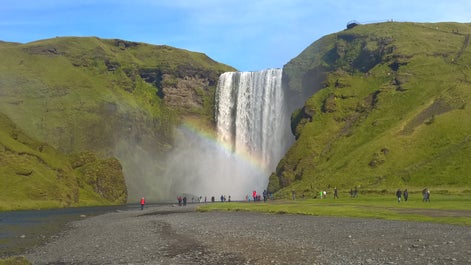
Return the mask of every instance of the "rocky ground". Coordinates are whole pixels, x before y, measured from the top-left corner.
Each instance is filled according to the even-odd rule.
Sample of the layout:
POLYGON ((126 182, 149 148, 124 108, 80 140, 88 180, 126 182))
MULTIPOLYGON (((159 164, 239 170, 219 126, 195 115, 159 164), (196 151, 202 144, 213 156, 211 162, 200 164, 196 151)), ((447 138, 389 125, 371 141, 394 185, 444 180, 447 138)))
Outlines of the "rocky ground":
POLYGON ((69 228, 49 243, 31 250, 24 255, 34 264, 471 264, 471 227, 422 223, 364 219, 320 217, 282 214, 275 215, 258 213, 234 212, 194 212, 195 206, 178 207, 169 205, 148 208, 144 210, 119 211, 85 219, 71 223, 69 228))

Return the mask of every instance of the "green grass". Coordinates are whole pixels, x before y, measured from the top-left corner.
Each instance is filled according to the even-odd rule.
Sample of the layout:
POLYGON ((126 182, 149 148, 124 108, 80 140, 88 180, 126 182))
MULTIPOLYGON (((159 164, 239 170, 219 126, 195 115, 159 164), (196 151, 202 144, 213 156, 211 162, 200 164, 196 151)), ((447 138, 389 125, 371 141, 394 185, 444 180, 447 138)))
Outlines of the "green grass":
POLYGON ((4 211, 24 209, 38 209, 98 205, 122 204, 126 202, 126 189, 120 165, 114 160, 100 160, 90 153, 78 155, 72 159, 70 155, 60 152, 48 144, 37 141, 27 135, 17 127, 4 115, 0 113, 0 211, 4 211), (93 171, 88 170, 87 175, 83 171, 93 167, 93 171), (80 155, 84 162, 78 163, 80 155), (98 178, 100 183, 97 191, 98 178), (74 171, 72 164, 76 167, 74 171))
POLYGON ((29 265, 31 264, 26 258, 22 257, 9 257, 11 258, 1 259, 0 260, 0 265, 29 265))
POLYGON ((471 107, 471 70, 468 59, 471 55, 471 47, 466 46, 467 37, 471 32, 471 24, 445 23, 428 24, 418 23, 379 23, 359 26, 327 36, 314 43, 284 67, 289 82, 289 89, 310 91, 314 88, 320 89, 305 102, 304 111, 298 112, 296 129, 298 140, 282 160, 274 177, 270 179, 270 187, 281 188, 277 195, 288 197, 292 189, 302 192, 310 193, 336 186, 345 189, 356 187, 379 191, 386 189, 393 190, 399 187, 407 187, 419 190, 424 187, 467 189, 471 186, 471 107), (308 82, 313 72, 324 71, 325 78, 308 82), (304 117, 308 112, 312 117, 304 117))
POLYGON ((333 200, 332 198, 322 199, 299 199, 295 201, 287 200, 278 200, 254 203, 242 202, 220 203, 211 203, 198 207, 198 211, 238 211, 261 212, 273 214, 297 214, 321 216, 365 218, 408 221, 425 222, 431 222, 460 225, 471 226, 471 195, 467 194, 462 194, 448 195, 440 194, 432 195, 430 203, 422 202, 421 194, 415 193, 409 195, 409 201, 398 203, 394 195, 389 196, 373 195, 361 195, 357 198, 351 198, 346 194, 340 194, 340 199, 333 200))

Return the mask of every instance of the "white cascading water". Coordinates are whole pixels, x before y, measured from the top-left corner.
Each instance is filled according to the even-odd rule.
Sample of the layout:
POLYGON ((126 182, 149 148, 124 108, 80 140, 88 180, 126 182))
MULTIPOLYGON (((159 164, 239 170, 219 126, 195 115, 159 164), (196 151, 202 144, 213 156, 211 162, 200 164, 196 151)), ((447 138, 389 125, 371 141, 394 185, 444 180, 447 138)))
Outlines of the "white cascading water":
MULTIPOLYGON (((216 92, 216 113, 217 129, 219 140, 229 145, 234 155, 240 155, 256 162, 261 169, 261 175, 254 174, 252 183, 253 187, 247 187, 248 190, 255 189, 260 192, 267 187, 269 175, 276 169, 276 165, 294 140, 290 130, 289 119, 282 86, 282 69, 268 69, 257 72, 230 72, 221 74, 216 92)), ((239 176, 234 171, 232 178, 241 180, 245 176, 239 176)))
POLYGON ((284 95, 281 85, 282 69, 269 69, 258 72, 231 72, 225 73, 220 76, 216 93, 216 114, 218 139, 216 141, 187 126, 178 127, 176 138, 176 145, 170 154, 166 166, 165 175, 157 180, 152 186, 160 197, 174 199, 178 195, 188 195, 192 198, 206 197, 210 199, 213 195, 217 201, 221 195, 230 196, 232 200, 242 200, 254 190, 261 194, 267 187, 270 174, 275 171, 277 164, 290 145, 294 142, 294 138, 290 131, 289 113, 287 113, 284 95))

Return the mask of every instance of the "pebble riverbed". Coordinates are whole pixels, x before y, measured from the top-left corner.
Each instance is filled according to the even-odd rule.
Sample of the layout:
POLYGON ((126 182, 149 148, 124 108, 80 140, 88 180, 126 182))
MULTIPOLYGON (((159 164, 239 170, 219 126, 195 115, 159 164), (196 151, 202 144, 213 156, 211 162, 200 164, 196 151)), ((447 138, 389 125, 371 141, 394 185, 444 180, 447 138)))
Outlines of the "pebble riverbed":
POLYGON ((471 264, 471 227, 428 223, 349 218, 322 217, 286 214, 271 214, 240 212, 195 212, 196 204, 183 207, 168 205, 136 210, 118 211, 88 218, 70 223, 68 228, 44 245, 29 250, 24 256, 34 264, 208 264, 414 264, 471 264))

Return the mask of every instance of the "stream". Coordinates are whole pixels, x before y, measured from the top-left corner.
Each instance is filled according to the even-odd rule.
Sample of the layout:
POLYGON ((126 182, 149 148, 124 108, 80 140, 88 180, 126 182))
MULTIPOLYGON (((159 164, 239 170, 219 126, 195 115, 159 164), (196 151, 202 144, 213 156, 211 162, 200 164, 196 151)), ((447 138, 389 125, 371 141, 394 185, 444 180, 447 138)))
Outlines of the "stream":
POLYGON ((66 228, 68 223, 75 220, 118 210, 127 210, 139 207, 135 205, 128 205, 126 206, 112 206, 90 207, 67 208, 59 209, 37 210, 7 211, 9 212, 0 212, 0 258, 23 254, 28 249, 48 241, 56 237, 58 233, 66 228))

